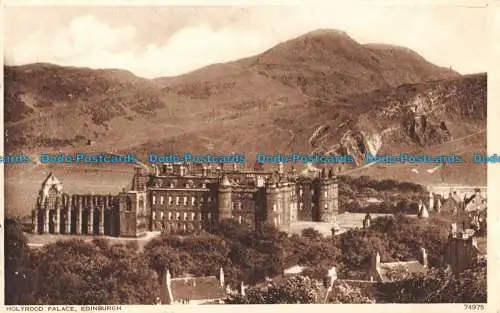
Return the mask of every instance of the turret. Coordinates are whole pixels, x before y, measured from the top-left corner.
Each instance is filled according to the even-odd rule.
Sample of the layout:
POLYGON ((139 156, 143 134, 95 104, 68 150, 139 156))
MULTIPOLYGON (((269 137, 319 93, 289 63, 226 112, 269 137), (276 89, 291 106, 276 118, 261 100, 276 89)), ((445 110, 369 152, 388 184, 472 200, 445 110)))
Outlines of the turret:
POLYGON ((335 176, 333 168, 330 168, 328 172, 328 177, 331 179, 333 179, 335 176))
POLYGON ((187 167, 182 163, 175 163, 173 169, 174 173, 172 173, 176 176, 181 176, 181 177, 186 175, 187 173, 187 167))
POLYGON ((324 222, 331 222, 334 220, 334 216, 338 213, 338 186, 335 177, 328 177, 326 170, 327 169, 323 169, 319 183, 319 193, 318 197, 319 213, 319 221, 324 222))
MULTIPOLYGON (((129 191, 124 191, 119 194, 119 225, 120 236, 127 237, 137 237, 143 235, 147 230, 147 223, 146 218, 147 206, 146 202, 147 195, 147 191, 140 191, 133 190, 129 191)), ((86 200, 86 205, 92 205, 92 198, 90 195, 86 200)))
POLYGON ((281 216, 277 185, 278 185, 277 177, 273 174, 266 182, 265 188, 266 192, 267 224, 271 226, 278 227, 281 223, 281 216))
POLYGON ((231 183, 226 175, 223 175, 221 183, 220 183, 218 199, 219 203, 219 221, 226 219, 232 219, 232 187, 231 183))
POLYGON ((422 205, 419 213, 419 217, 425 219, 429 217, 429 214, 427 209, 425 205, 422 205))
POLYGON ((439 214, 441 211, 442 204, 441 199, 440 197, 439 197, 437 197, 436 206, 436 210, 439 214))

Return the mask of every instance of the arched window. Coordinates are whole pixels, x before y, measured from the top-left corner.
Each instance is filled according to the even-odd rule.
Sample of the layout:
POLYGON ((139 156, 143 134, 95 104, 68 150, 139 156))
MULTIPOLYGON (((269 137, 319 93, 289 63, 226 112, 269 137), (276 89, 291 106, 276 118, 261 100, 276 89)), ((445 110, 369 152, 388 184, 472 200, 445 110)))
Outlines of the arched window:
POLYGON ((141 195, 139 198, 139 208, 145 208, 144 201, 143 197, 141 195))
POLYGON ((128 195, 126 198, 126 209, 129 213, 132 209, 132 201, 130 197, 128 195))
POLYGON ((57 205, 57 191, 54 186, 49 189, 47 201, 47 206, 48 210, 55 210, 57 205))

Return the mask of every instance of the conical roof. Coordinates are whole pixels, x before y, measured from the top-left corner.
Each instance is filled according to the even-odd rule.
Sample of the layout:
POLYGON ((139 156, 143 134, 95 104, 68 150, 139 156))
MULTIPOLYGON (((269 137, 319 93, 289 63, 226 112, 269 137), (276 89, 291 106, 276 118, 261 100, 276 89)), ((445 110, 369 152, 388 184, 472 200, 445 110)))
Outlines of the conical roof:
POLYGON ((227 187, 231 186, 231 183, 228 178, 227 175, 223 175, 222 179, 221 186, 229 186, 227 187))

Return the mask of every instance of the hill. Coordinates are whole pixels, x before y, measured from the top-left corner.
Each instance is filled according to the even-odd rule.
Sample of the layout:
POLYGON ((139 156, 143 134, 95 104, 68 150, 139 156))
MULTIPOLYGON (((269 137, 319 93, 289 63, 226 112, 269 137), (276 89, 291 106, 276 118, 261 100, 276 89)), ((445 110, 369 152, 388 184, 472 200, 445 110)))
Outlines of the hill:
MULTIPOLYGON (((486 74, 463 76, 449 69, 431 64, 415 52, 406 48, 380 44, 359 44, 343 32, 332 30, 318 30, 280 44, 259 55, 222 64, 214 64, 180 76, 144 80, 124 70, 99 70, 63 67, 49 64, 32 64, 5 68, 5 119, 7 152, 22 152, 35 154, 41 151, 88 152, 135 152, 144 156, 147 152, 179 152, 212 153, 240 152, 252 155, 256 152, 299 152, 350 153, 358 158, 366 151, 381 153, 417 152, 436 154, 438 146, 443 153, 458 149, 467 139, 469 152, 486 150, 486 74)), ((470 164, 453 176, 460 181, 468 175, 475 175, 469 181, 485 180, 485 172, 470 171, 470 164)), ((389 170, 374 166, 360 169, 354 173, 381 175, 389 170)))

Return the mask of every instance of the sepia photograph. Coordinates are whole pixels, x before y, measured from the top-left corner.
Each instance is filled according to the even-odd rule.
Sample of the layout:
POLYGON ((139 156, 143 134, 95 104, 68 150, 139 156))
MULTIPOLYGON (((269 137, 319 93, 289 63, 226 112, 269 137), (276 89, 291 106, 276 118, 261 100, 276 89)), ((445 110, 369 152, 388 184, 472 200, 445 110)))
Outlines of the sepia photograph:
POLYGON ((3 6, 4 32, 3 174, 4 180, 4 303, 8 306, 72 306, 81 311, 126 310, 128 305, 361 304, 462 304, 462 310, 485 311, 487 303, 487 164, 500 162, 500 157, 487 149, 488 49, 488 7, 479 1, 473 6, 411 2, 333 1, 329 4, 223 6, 219 5, 105 6, 7 5, 3 6))

